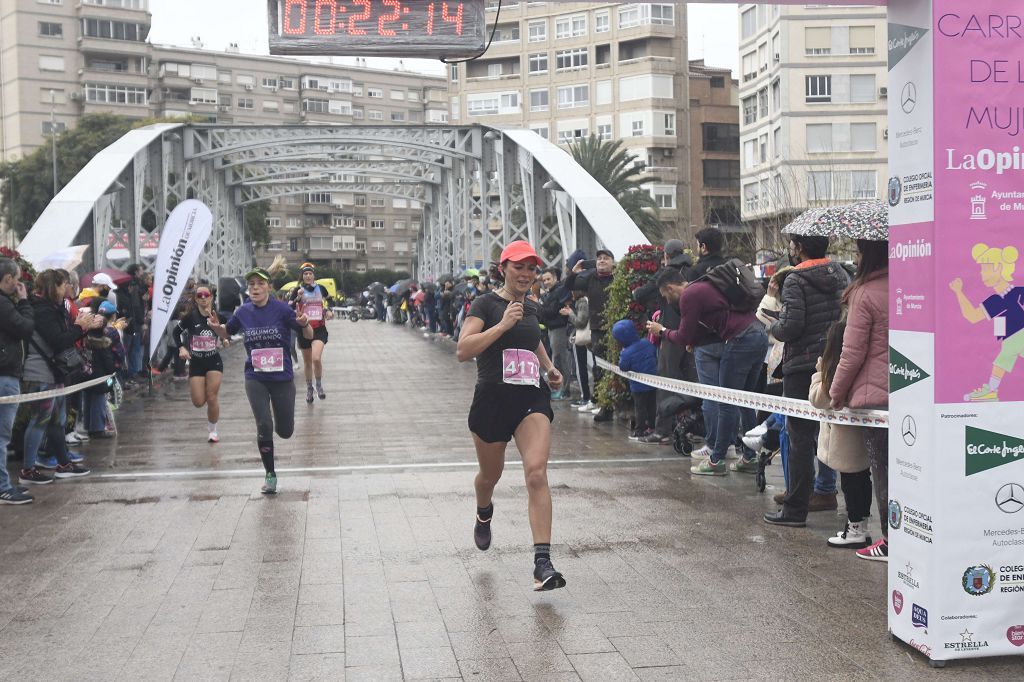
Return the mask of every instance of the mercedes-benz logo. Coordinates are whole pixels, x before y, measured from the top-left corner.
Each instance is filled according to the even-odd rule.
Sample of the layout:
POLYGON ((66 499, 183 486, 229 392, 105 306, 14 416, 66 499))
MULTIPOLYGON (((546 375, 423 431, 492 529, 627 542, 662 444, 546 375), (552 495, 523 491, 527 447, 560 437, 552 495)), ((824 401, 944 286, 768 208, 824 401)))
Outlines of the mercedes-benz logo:
POLYGON ((1019 512, 1024 506, 1024 487, 1016 483, 1008 483, 1000 487, 995 496, 995 502, 998 508, 1005 513, 1011 514, 1019 512))
POLYGON ((903 419, 902 424, 901 435, 906 445, 911 447, 915 445, 917 437, 917 426, 915 421, 909 414, 903 419))
POLYGON ((908 81, 905 85, 902 91, 900 101, 903 112, 907 114, 911 113, 916 106, 917 93, 916 86, 913 82, 908 81))

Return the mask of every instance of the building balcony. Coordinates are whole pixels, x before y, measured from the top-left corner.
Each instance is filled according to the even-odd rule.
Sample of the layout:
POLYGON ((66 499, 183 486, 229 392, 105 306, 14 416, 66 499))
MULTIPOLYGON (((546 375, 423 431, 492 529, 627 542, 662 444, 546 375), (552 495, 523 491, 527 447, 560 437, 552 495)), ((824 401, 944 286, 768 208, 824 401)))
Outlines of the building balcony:
POLYGON ((467 83, 487 82, 516 81, 521 77, 521 73, 513 73, 509 74, 504 74, 492 76, 475 76, 466 78, 467 83))
POLYGON ((666 74, 675 74, 677 70, 676 61, 674 57, 648 55, 618 61, 619 71, 624 75, 628 75, 635 72, 666 74))
POLYGON ((152 46, 144 42, 101 38, 85 36, 78 36, 77 41, 79 50, 84 53, 95 53, 138 56, 143 57, 150 57, 152 50, 152 46))
POLYGON ((102 83, 112 85, 123 85, 137 87, 147 87, 149 84, 148 76, 144 73, 138 73, 127 71, 121 71, 86 67, 78 70, 78 78, 80 83, 102 83))

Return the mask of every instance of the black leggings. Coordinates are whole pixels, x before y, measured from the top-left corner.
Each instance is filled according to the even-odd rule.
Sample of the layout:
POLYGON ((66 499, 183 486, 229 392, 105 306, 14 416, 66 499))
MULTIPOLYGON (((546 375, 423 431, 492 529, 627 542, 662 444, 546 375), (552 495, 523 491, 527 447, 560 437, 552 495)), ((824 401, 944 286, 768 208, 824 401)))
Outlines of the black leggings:
POLYGON ((588 350, 586 346, 574 345, 577 360, 578 376, 581 389, 581 398, 589 402, 591 398, 588 373, 588 350))
POLYGON ((245 389, 257 426, 257 441, 263 463, 267 473, 274 473, 273 433, 284 439, 290 438, 294 431, 295 387, 293 381, 265 382, 246 379, 245 389))

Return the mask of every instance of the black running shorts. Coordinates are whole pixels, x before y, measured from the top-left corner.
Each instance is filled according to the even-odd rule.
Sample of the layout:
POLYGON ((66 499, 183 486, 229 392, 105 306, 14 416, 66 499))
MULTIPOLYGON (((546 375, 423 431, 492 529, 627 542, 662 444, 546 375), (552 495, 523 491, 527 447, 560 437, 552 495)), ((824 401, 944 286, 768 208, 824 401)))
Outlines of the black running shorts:
POLYGON ((221 356, 217 353, 209 357, 192 357, 189 361, 189 377, 204 377, 208 372, 215 371, 223 373, 223 364, 221 356))
POLYGON ((478 384, 475 389, 473 401, 469 412, 468 423, 470 431, 486 443, 509 442, 523 419, 534 413, 544 414, 552 422, 554 418, 550 398, 550 389, 542 382, 541 387, 502 384, 478 384))
POLYGON ((312 342, 318 340, 326 344, 328 340, 328 333, 325 326, 321 326, 314 329, 314 335, 313 339, 307 340, 302 334, 301 330, 297 331, 297 337, 298 347, 301 349, 310 349, 312 346, 312 342))

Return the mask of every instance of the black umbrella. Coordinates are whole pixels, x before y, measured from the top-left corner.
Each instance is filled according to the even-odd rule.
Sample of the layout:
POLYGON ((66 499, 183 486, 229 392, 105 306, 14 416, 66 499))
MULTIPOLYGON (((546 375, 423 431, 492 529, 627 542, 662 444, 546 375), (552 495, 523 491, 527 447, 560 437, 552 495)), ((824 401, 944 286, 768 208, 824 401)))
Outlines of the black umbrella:
POLYGON ((375 294, 382 294, 386 292, 386 287, 383 283, 379 282, 374 282, 368 286, 368 292, 375 294))

